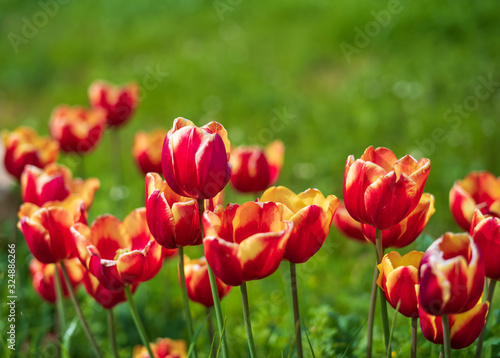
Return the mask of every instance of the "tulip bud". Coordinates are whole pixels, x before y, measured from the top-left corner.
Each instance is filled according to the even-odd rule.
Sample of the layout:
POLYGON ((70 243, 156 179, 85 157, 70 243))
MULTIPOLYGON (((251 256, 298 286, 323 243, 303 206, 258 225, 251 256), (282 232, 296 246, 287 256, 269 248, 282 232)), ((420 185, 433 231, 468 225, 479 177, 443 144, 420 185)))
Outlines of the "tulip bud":
POLYGON ((364 235, 363 232, 361 223, 353 219, 349 213, 346 209, 343 201, 340 201, 336 212, 333 218, 333 223, 336 228, 345 236, 356 241, 363 243, 368 243, 368 241, 364 235))
MULTIPOLYGON (((167 338, 158 338, 155 343, 151 343, 150 345, 152 352, 156 358, 187 358, 187 349, 185 341, 181 340, 174 340, 167 338)), ((146 347, 140 345, 136 345, 133 350, 133 354, 132 358, 150 358, 146 347)))
POLYGON ((474 243, 478 246, 482 254, 485 267, 485 276, 494 280, 500 280, 500 260, 498 259, 500 256, 500 219, 497 217, 484 216, 479 209, 476 209, 472 221, 470 232, 473 238, 474 243))
POLYGON ((149 133, 143 131, 137 132, 134 138, 134 142, 132 152, 137 165, 139 168, 145 175, 150 172, 161 173, 162 169, 161 159, 162 155, 162 145, 167 132, 168 131, 161 128, 158 128, 149 133))

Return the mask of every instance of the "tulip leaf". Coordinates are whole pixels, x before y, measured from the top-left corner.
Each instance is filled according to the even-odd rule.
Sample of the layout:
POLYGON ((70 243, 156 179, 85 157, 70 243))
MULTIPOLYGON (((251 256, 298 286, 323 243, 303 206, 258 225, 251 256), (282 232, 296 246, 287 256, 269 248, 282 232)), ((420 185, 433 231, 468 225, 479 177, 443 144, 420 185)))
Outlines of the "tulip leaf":
POLYGON ((341 358, 344 358, 348 351, 350 347, 360 332, 366 324, 368 320, 368 318, 367 318, 364 323, 360 327, 351 340, 346 349, 344 353, 341 358))
POLYGON ((193 350, 197 339, 206 322, 209 318, 211 316, 211 312, 207 314, 207 315, 203 322, 201 323, 196 331, 193 336, 192 341, 189 347, 189 349, 187 355, 188 357, 192 355, 191 354, 193 350))
POLYGON ((302 320, 302 325, 304 328, 304 332, 306 336, 311 353, 313 358, 315 358, 315 355, 313 347, 310 340, 309 336, 307 332, 307 328, 303 319, 302 320))

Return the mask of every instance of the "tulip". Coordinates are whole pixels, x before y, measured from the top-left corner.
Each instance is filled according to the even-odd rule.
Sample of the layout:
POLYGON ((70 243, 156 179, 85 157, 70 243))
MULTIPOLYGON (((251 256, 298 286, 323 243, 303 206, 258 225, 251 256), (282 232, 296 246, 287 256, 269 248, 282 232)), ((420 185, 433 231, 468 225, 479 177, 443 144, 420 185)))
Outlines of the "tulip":
POLYGON ((82 199, 74 196, 70 196, 61 202, 47 202, 41 207, 31 203, 24 203, 21 207, 18 214, 19 218, 18 227, 25 237, 28 246, 32 254, 41 262, 45 264, 53 263, 73 257, 74 247, 74 242, 70 230, 75 223, 81 222, 86 223, 86 217, 85 206, 82 199))
POLYGON ((283 143, 279 140, 275 140, 263 149, 259 147, 255 146, 246 147, 246 146, 237 147, 232 150, 230 162, 233 168, 231 179, 231 183, 236 190, 243 193, 254 193, 262 191, 274 184, 277 180, 283 165, 284 147, 283 143))
POLYGON ((270 201, 276 203, 282 212, 282 219, 293 222, 293 229, 288 240, 283 258, 293 263, 303 263, 310 259, 322 246, 329 232, 333 217, 340 201, 335 196, 329 195, 326 199, 318 189, 309 189, 304 192, 297 195, 287 188, 282 186, 268 188, 262 195, 260 200, 262 202, 270 201))
POLYGON ((149 133, 143 131, 137 132, 134 138, 134 142, 132 152, 137 165, 139 168, 145 175, 150 172, 162 173, 162 165, 161 161, 162 155, 162 145, 165 137, 168 131, 162 128, 158 128, 149 133))
MULTIPOLYGON (((83 277, 82 281, 86 290, 89 295, 93 297, 96 302, 100 304, 103 308, 107 309, 111 309, 122 302, 126 301, 126 298, 124 290, 120 290, 114 291, 106 289, 103 285, 101 285, 95 276, 88 271, 86 271, 83 277)), ((133 292, 138 287, 135 284, 132 288, 133 292)))
POLYGON ((164 176, 170 188, 179 195, 198 199, 209 199, 214 197, 225 187, 231 176, 231 167, 229 163, 230 151, 230 143, 227 137, 227 133, 223 126, 216 122, 212 122, 202 127, 197 127, 190 121, 183 118, 177 118, 174 122, 173 127, 168 133, 164 141, 162 155, 162 166, 164 176))
POLYGON ((100 81, 98 80, 91 84, 88 91, 89 100, 92 107, 104 110, 106 114, 107 123, 109 127, 117 127, 126 123, 131 117, 138 104, 139 89, 137 84, 133 83, 123 86, 115 86, 104 81, 100 81))
POLYGON ((470 234, 472 235, 474 242, 479 248, 482 254, 485 267, 485 276, 494 280, 500 280, 500 262, 498 259, 500 255, 500 219, 497 217, 487 216, 483 215, 479 209, 476 209, 472 218, 472 222, 470 230, 470 234))
POLYGON ((484 264, 478 247, 467 233, 459 234, 447 233, 430 245, 421 261, 419 271, 420 281, 419 304, 426 312, 437 316, 451 314, 463 313, 473 308, 482 295, 484 284, 484 264))
POLYGON ((389 303, 395 310, 400 303, 399 312, 407 317, 414 318, 418 317, 418 300, 415 287, 419 285, 418 272, 419 265, 424 253, 417 251, 412 251, 402 257, 397 251, 392 251, 384 256, 382 262, 378 266, 380 272, 377 283, 382 289, 389 303))
POLYGON ((74 180, 70 170, 62 164, 52 163, 41 169, 31 165, 27 165, 21 177, 21 190, 24 202, 29 202, 40 206, 49 201, 63 200, 71 194, 81 197, 84 202, 86 210, 90 209, 93 202, 95 193, 101 184, 97 178, 92 178, 85 180, 78 178, 74 180))
POLYGON ((61 149, 66 152, 82 154, 90 152, 96 147, 102 136, 106 125, 105 111, 98 109, 86 109, 78 106, 72 107, 63 105, 56 108, 52 113, 49 125, 52 137, 58 141, 61 149))
POLYGON ((404 219, 416 208, 422 195, 426 181, 430 171, 430 160, 424 158, 417 161, 408 155, 398 160, 394 153, 386 148, 378 148, 368 147, 358 161, 352 155, 348 157, 345 167, 344 189, 343 193, 345 206, 349 213, 355 220, 382 230, 387 229, 404 219))
POLYGON ((470 172, 463 180, 456 181, 450 192, 449 198, 450 204, 450 209, 454 218, 458 225, 468 232, 471 228, 471 220, 474 213, 475 209, 479 209, 483 214, 491 214, 500 215, 500 178, 497 178, 492 174, 486 171, 478 172, 470 172))
POLYGON ((148 173, 145 180, 146 184, 146 202, 147 222, 152 235, 161 246, 167 249, 175 249, 180 246, 199 245, 202 243, 200 228, 198 206, 197 200, 181 196, 172 191, 165 181, 164 182, 158 173, 148 173))
POLYGON ((54 140, 49 138, 41 137, 31 128, 27 127, 19 127, 12 132, 4 131, 2 133, 3 142, 5 149, 5 153, 4 162, 6 170, 13 176, 19 180, 26 165, 30 164, 35 166, 41 168, 57 160, 59 152, 59 144, 54 140))
MULTIPOLYGON (((187 350, 186 343, 182 340, 174 340, 167 338, 157 338, 156 343, 152 343, 151 346, 154 356, 154 358, 187 358, 187 350)), ((133 354, 132 358, 150 358, 146 348, 138 345, 134 347, 133 354)))
POLYGON ((364 235, 362 228, 362 224, 351 217, 349 213, 346 209, 343 201, 340 201, 336 212, 333 218, 333 225, 346 237, 362 243, 368 243, 368 241, 364 235))
MULTIPOLYGON (((401 248, 407 246, 416 240, 424 228, 435 211, 434 204, 434 197, 430 194, 424 193, 421 198, 419 203, 415 209, 403 220, 390 228, 382 231, 382 245, 384 249, 390 247, 401 248)), ((363 235, 370 241, 375 244, 376 242, 376 229, 370 225, 362 224, 363 235)))
POLYGON ((163 262, 162 250, 150 234, 146 221, 146 208, 134 209, 122 222, 115 217, 109 214, 98 217, 90 228, 83 224, 78 224, 70 229, 76 243, 77 255, 82 263, 98 280, 101 285, 109 290, 120 290, 126 286, 149 280, 155 276, 159 271, 163 262))

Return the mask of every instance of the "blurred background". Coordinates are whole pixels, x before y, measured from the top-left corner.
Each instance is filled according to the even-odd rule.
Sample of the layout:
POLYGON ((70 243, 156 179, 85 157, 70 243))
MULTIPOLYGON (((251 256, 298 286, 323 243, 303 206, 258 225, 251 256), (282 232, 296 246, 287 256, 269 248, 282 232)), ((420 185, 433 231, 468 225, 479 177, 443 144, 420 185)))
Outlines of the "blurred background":
MULTIPOLYGON (((459 231, 448 209, 448 193, 454 182, 473 170, 487 170, 499 175, 500 59, 500 3, 496 1, 337 1, 324 0, 256 2, 241 0, 199 0, 146 2, 43 0, 36 2, 3 0, 0 5, 0 128, 9 130, 23 124, 47 135, 50 112, 59 104, 88 105, 87 88, 96 78, 116 83, 137 82, 140 87, 140 104, 133 119, 121 131, 125 185, 117 187, 111 156, 109 132, 95 151, 84 159, 85 176, 100 178, 101 184, 89 220, 108 212, 123 218, 129 211, 144 204, 144 179, 130 155, 135 132, 171 126, 174 118, 181 116, 201 125, 215 119, 227 128, 232 145, 265 144, 280 138, 286 145, 285 164, 278 183, 299 192, 312 187, 341 198, 345 160, 352 153, 357 159, 369 145, 391 148, 399 158, 406 154, 430 158, 433 166, 425 189, 436 197, 436 211, 422 237, 402 252, 417 248, 423 250, 444 231, 459 231)), ((348 241, 333 229, 323 249, 307 263, 298 267, 300 300, 305 324, 317 357, 343 356, 352 357, 364 355, 364 330, 356 337, 367 316, 374 255, 373 248, 348 241)), ((266 357, 286 357, 293 333, 286 265, 269 278, 249 285, 251 311, 259 353, 266 357)), ((186 338, 175 260, 167 263, 156 278, 140 286, 135 297, 150 337, 186 338)), ((31 287, 27 267, 30 254, 18 234, 18 309, 22 316, 18 321, 18 342, 30 356, 50 357, 47 335, 53 327, 54 307, 41 301, 31 287)), ((221 303, 227 318, 232 356, 244 357, 247 351, 238 288, 221 303)), ((131 356, 132 347, 140 342, 125 304, 116 309, 118 344, 124 357, 131 356)), ((101 344, 107 349, 105 315, 81 289, 80 295, 101 344)), ((407 356, 409 349, 409 321, 399 315, 394 342, 396 356, 407 356)), ((78 327, 72 339, 71 357, 86 357, 88 348, 83 334, 78 327)), ((492 321, 495 325, 485 345, 497 350, 500 312, 495 310, 492 321)), ((438 350, 420 336, 421 354, 437 355, 438 350)), ((241 203, 254 197, 237 195, 228 187, 226 201, 241 203)), ((377 354, 383 355, 381 322, 376 321, 377 354)), ((14 234, 12 221, 4 220, 1 241, 14 234)), ((196 324, 203 322, 204 309, 193 303, 196 324)), ((209 352, 208 339, 202 334, 199 345, 200 352, 209 352)), ((201 255, 201 248, 187 248, 188 256, 201 255)), ((61 162, 71 165, 73 159, 62 156, 61 162)), ((6 267, 6 254, 1 256, 0 263, 6 267)), ((16 203, 7 215, 15 216, 16 203)), ((456 356, 471 356, 467 349, 456 356)))

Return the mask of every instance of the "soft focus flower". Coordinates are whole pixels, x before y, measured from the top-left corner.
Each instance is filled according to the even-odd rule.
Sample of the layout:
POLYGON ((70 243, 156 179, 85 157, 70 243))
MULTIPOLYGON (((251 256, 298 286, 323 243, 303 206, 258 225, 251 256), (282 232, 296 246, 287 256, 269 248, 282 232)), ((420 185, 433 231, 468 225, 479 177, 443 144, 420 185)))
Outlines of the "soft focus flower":
POLYGON ((287 242, 293 228, 293 222, 281 221, 281 215, 277 204, 270 202, 246 202, 240 206, 236 204, 229 204, 225 209, 221 206, 217 207, 214 212, 206 211, 203 217, 203 225, 205 232, 205 237, 203 241, 206 258, 215 275, 228 285, 237 286, 246 281, 262 279, 272 274, 278 268, 283 256, 287 242))
MULTIPOLYGON (((184 266, 187 290, 188 296, 191 300, 201 304, 207 307, 212 307, 214 304, 208 272, 207 265, 205 257, 195 260, 191 260, 186 256, 184 260, 184 266)), ((229 292, 232 287, 225 284, 216 277, 217 289, 219 297, 222 300, 229 292)))
POLYGON ((104 131, 106 123, 105 112, 98 109, 86 109, 78 106, 72 107, 63 105, 56 108, 52 113, 49 125, 52 137, 58 141, 61 149, 66 152, 72 152, 82 154, 92 151, 96 146, 100 140, 104 131))
POLYGON ((58 142, 50 138, 40 137, 32 128, 26 127, 19 127, 12 132, 4 131, 2 133, 3 143, 5 147, 5 153, 4 162, 6 170, 13 176, 19 180, 24 169, 28 164, 41 168, 57 160, 59 152, 59 147, 58 142))
POLYGON ((175 249, 179 246, 200 245, 202 242, 199 219, 198 202, 194 199, 181 196, 173 192, 167 184, 157 173, 148 173, 145 180, 146 184, 146 200, 147 222, 152 235, 159 244, 165 248, 170 249, 175 249))
POLYGON ((337 209, 333 218, 333 223, 336 228, 345 236, 356 241, 364 243, 368 243, 368 241, 364 235, 363 232, 361 223, 353 219, 352 217, 346 209, 343 201, 340 201, 337 209))
POLYGON ((70 196, 63 201, 46 202, 41 208, 31 203, 24 203, 21 207, 18 213, 19 221, 17 225, 24 236, 27 244, 32 254, 41 262, 47 264, 52 263, 72 257, 74 250, 74 241, 71 234, 70 229, 75 223, 80 222, 86 223, 86 215, 84 202, 80 197, 70 196))
POLYGON ((426 181, 430 171, 430 160, 424 158, 417 161, 408 155, 398 160, 394 153, 386 148, 374 148, 370 146, 357 161, 351 154, 346 161, 343 194, 345 206, 349 213, 355 220, 382 230, 387 229, 401 221, 413 211, 418 204, 422 195, 426 181))
POLYGON ((89 210, 93 202, 95 193, 101 184, 97 178, 90 178, 86 180, 79 178, 74 179, 70 170, 62 164, 52 163, 41 169, 31 165, 26 166, 21 178, 21 191, 24 202, 29 202, 40 206, 49 201, 63 200, 71 194, 81 197, 84 201, 86 210, 89 210))
POLYGON ((174 192, 183 196, 199 199, 207 199, 215 197, 226 185, 231 175, 231 167, 229 163, 230 153, 230 144, 226 131, 222 125, 216 122, 212 122, 202 127, 197 127, 190 121, 183 118, 176 118, 173 127, 168 133, 164 141, 162 153, 162 166, 165 179, 174 192))
POLYGON ((496 217, 486 216, 483 215, 480 210, 476 209, 472 221, 470 232, 473 238, 474 243, 478 246, 482 254, 485 267, 485 276, 494 280, 500 280, 500 219, 496 217))
MULTIPOLYGON (((485 323, 488 312, 489 302, 482 303, 479 300, 476 305, 466 312, 459 314, 449 314, 451 348, 456 349, 460 349, 468 347, 478 338, 485 323)), ((420 327, 423 335, 426 339, 435 344, 443 345, 443 333, 442 318, 439 316, 432 316, 420 307, 419 312, 420 327)))
POLYGON ((420 261, 425 253, 417 251, 412 251, 402 257, 397 251, 392 251, 384 256, 378 267, 380 273, 377 282, 384 292, 387 300, 395 310, 400 303, 399 312, 405 316, 413 318, 418 317, 418 300, 415 286, 418 286, 419 282, 418 272, 420 261))
POLYGON ((257 146, 242 146, 232 149, 231 158, 230 162, 233 168, 231 178, 231 183, 237 191, 245 193, 253 193, 262 191, 274 184, 277 180, 283 166, 284 146, 280 140, 275 140, 263 149, 257 146))
MULTIPOLYGON (((182 340, 174 340, 167 338, 158 338, 155 343, 150 344, 153 355, 154 353, 154 358, 187 358, 187 350, 186 343, 182 340)), ((140 345, 134 346, 133 354, 132 358, 150 358, 146 347, 140 345)))
POLYGON ((163 256, 161 248, 150 234, 146 221, 146 208, 140 208, 132 211, 122 222, 115 217, 109 214, 98 217, 90 228, 83 224, 77 224, 71 230, 76 243, 78 257, 84 265, 99 281, 104 287, 110 290, 120 290, 126 285, 146 281, 154 277, 159 271, 163 262, 163 256))
MULTIPOLYGON (((96 277, 89 272, 86 269, 83 278, 83 283, 86 290, 88 294, 92 296, 96 302, 100 304, 103 308, 108 309, 112 308, 118 304, 126 301, 126 297, 124 289, 114 291, 106 289, 103 285, 100 284, 96 277)), ((138 285, 132 285, 132 292, 134 292, 138 285)))
POLYGON ((158 128, 150 132, 140 131, 135 134, 133 148, 132 150, 133 156, 139 168, 145 175, 150 172, 162 173, 162 148, 163 142, 168 131, 162 128, 158 128))
MULTIPOLYGON (((55 269, 55 264, 46 264, 42 263, 35 258, 30 261, 29 269, 32 279, 33 287, 43 299, 51 303, 55 302, 57 297, 56 292, 55 269)), ((84 269, 77 257, 66 261, 65 263, 71 283, 74 289, 83 279, 84 269)), ((57 263, 59 275, 64 297, 69 297, 69 293, 61 271, 59 263, 57 263)))
POLYGON ((426 312, 437 316, 449 314, 461 313, 469 310, 476 305, 482 294, 484 285, 484 265, 479 248, 468 234, 464 233, 459 234, 447 233, 432 243, 421 260, 419 272, 420 280, 419 303, 426 312))
POLYGON ((262 195, 260 199, 261 202, 271 201, 278 205, 282 213, 282 219, 293 222, 293 229, 288 240, 283 258, 294 263, 302 263, 307 261, 321 248, 329 232, 332 220, 339 203, 338 198, 332 195, 325 198, 319 190, 315 189, 309 189, 297 195, 287 188, 282 186, 268 188, 262 195))
POLYGON ((122 125, 128 121, 138 104, 139 88, 134 82, 125 86, 116 86, 103 81, 98 80, 91 84, 88 91, 89 99, 91 106, 95 108, 99 108, 105 110, 108 126, 113 127, 117 127, 122 125))
POLYGON ((500 179, 489 172, 485 171, 477 172, 470 172, 463 180, 456 181, 450 192, 449 198, 450 204, 450 209, 455 220, 465 231, 470 231, 471 220, 475 209, 479 209, 484 214, 493 214, 500 215, 500 179))
MULTIPOLYGON (((382 240, 383 248, 393 247, 400 248, 407 246, 417 239, 424 228, 435 211, 434 204, 434 197, 430 194, 424 192, 417 206, 405 219, 388 229, 382 231, 382 240)), ((376 229, 370 225, 362 224, 363 233, 367 239, 373 243, 376 241, 376 229)))

